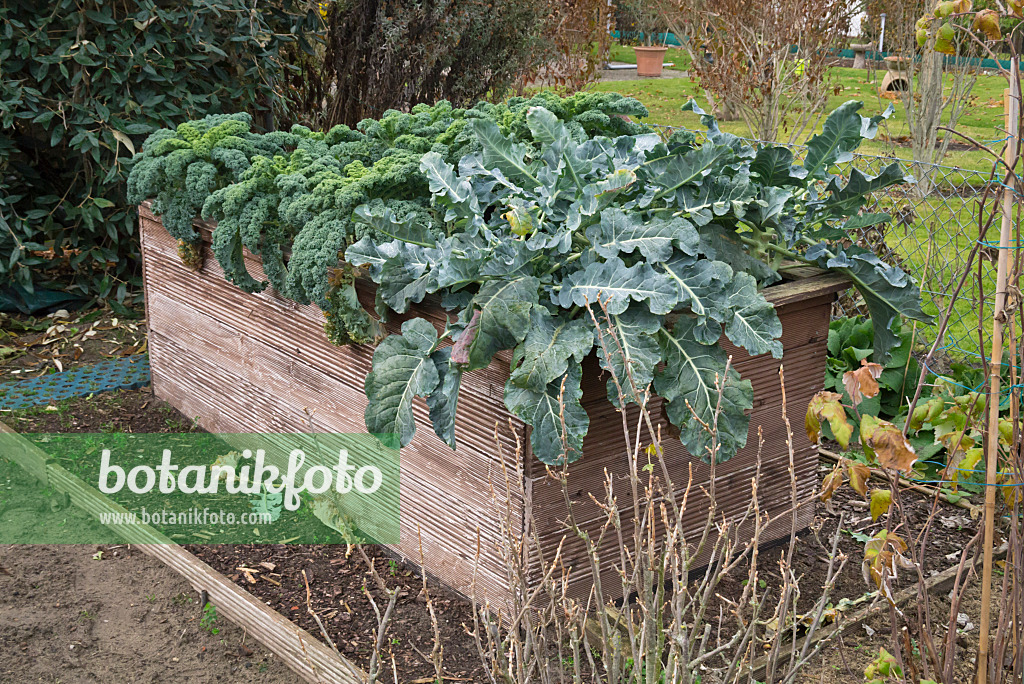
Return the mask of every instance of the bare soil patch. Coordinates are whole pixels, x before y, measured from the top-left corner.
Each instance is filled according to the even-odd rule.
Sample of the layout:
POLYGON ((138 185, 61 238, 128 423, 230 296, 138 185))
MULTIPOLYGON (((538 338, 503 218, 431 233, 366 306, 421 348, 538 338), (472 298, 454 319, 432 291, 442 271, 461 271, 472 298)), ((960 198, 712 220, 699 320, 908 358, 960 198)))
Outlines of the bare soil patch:
MULTIPOLYGON (((172 681, 205 683, 247 681, 270 684, 294 682, 296 677, 266 649, 221 617, 204 628, 199 597, 186 580, 156 560, 123 546, 52 545, 0 545, 0 683, 57 682, 134 682, 143 684, 172 681)), ((0 525, 20 526, 29 521, 56 532, 94 524, 79 509, 56 507, 42 485, 29 489, 30 476, 17 465, 0 457, 0 525)))

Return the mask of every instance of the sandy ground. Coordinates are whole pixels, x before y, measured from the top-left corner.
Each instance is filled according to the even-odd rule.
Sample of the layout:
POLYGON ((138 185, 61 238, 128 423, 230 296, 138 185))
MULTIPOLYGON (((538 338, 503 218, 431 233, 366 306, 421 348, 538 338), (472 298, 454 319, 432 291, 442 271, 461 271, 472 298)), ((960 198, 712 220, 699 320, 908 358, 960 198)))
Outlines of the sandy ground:
MULTIPOLYGON (((295 675, 243 631, 222 617, 202 626, 199 596, 186 581, 156 560, 123 546, 41 545, 0 545, 0 684, 72 683, 245 682, 266 684, 298 681, 295 675)), ((32 489, 16 486, 28 477, 20 467, 0 457, 0 525, 22 525, 29 519, 45 528, 60 530, 91 524, 77 508, 57 508, 41 485, 32 489)))

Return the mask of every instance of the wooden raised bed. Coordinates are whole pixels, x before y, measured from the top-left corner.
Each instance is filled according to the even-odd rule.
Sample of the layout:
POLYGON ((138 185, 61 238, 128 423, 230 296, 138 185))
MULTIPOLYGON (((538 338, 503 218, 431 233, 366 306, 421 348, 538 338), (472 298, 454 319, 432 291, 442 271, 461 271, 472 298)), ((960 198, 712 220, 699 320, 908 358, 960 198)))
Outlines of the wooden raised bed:
MULTIPOLYGON (((336 346, 327 341, 319 308, 298 304, 271 291, 249 295, 227 282, 209 249, 210 225, 196 223, 204 239, 205 266, 198 272, 189 271, 178 258, 176 242, 144 205, 140 217, 153 392, 210 432, 364 432, 364 379, 371 367, 372 346, 336 346)), ((456 430, 459 452, 454 452, 430 430, 425 403, 418 399, 415 410, 420 427, 413 441, 401 452, 401 542, 392 549, 418 566, 421 540, 425 570, 464 595, 476 592, 501 606, 510 594, 505 567, 497 548, 503 519, 522 527, 526 503, 532 506, 538 534, 554 549, 563 537, 566 508, 561 489, 529 451, 527 427, 508 413, 502 400, 509 371, 508 353, 463 379, 456 430), (505 471, 523 478, 504 511, 495 510, 490 483, 504 493, 505 471), (517 456, 516 437, 526 449, 517 456)), ((767 543, 790 534, 791 516, 779 514, 791 509, 789 466, 778 374, 780 361, 767 356, 753 357, 726 344, 739 373, 754 384, 754 401, 748 446, 716 469, 718 516, 741 514, 750 501, 760 426, 764 435, 759 496, 762 511, 779 518, 762 538, 767 543)), ((768 288, 765 293, 782 318, 786 389, 790 415, 799 417, 822 384, 831 305, 837 292, 849 286, 846 280, 832 275, 818 275, 768 288)), ((603 520, 589 493, 602 497, 605 468, 622 484, 627 476, 620 416, 606 398, 605 384, 593 358, 584 363, 584 405, 592 421, 582 459, 570 467, 569 482, 577 522, 596 530, 603 520)), ((686 527, 695 531, 704 528, 707 500, 698 492, 709 484, 709 465, 690 457, 677 439, 666 439, 665 452, 676 485, 684 489, 691 465, 694 477, 686 527)), ((798 496, 806 499, 815 487, 818 458, 815 447, 798 433, 794 443, 798 496)), ((568 537, 562 555, 572 567, 570 594, 584 597, 592 588, 579 538, 568 537)), ((387 328, 394 333, 410 315, 427 318, 442 328, 446 312, 427 303, 406 316, 395 316, 387 328)), ((263 277, 258 257, 246 253, 246 266, 257 279, 263 277)), ((799 529, 812 522, 812 505, 797 509, 799 529)), ((621 509, 631 507, 626 485, 616 488, 621 509)), ((652 415, 669 428, 657 397, 652 403, 652 415)), ((370 283, 359 292, 365 304, 374 301, 370 283)), ((605 582, 609 594, 619 583, 605 582)))

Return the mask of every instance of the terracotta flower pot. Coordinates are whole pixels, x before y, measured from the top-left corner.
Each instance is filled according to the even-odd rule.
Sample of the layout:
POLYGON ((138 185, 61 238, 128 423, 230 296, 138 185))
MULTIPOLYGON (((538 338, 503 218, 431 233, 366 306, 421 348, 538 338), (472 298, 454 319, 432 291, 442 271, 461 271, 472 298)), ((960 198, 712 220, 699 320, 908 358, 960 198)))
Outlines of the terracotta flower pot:
POLYGON ((663 46, 634 46, 637 63, 637 75, 640 77, 660 77, 662 72, 664 57, 667 51, 667 47, 663 46))

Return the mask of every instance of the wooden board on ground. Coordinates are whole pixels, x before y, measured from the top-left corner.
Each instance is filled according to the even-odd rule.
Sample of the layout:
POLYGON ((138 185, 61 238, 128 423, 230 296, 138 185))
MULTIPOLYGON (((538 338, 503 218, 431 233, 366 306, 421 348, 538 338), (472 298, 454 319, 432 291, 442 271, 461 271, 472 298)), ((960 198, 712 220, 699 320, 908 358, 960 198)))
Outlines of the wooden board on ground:
MULTIPOLYGON (((362 684, 366 676, 358 668, 308 633, 153 528, 141 523, 108 525, 114 532, 146 554, 159 560, 188 580, 197 591, 205 591, 218 613, 244 629, 278 657, 293 671, 308 682, 347 684, 362 684)), ((99 521, 101 514, 111 514, 123 520, 128 511, 68 471, 50 460, 46 454, 23 438, 14 440, 19 447, 16 454, 3 453, 56 491, 68 494, 71 503, 99 521)), ((0 432, 17 435, 9 426, 0 421, 0 432)))

